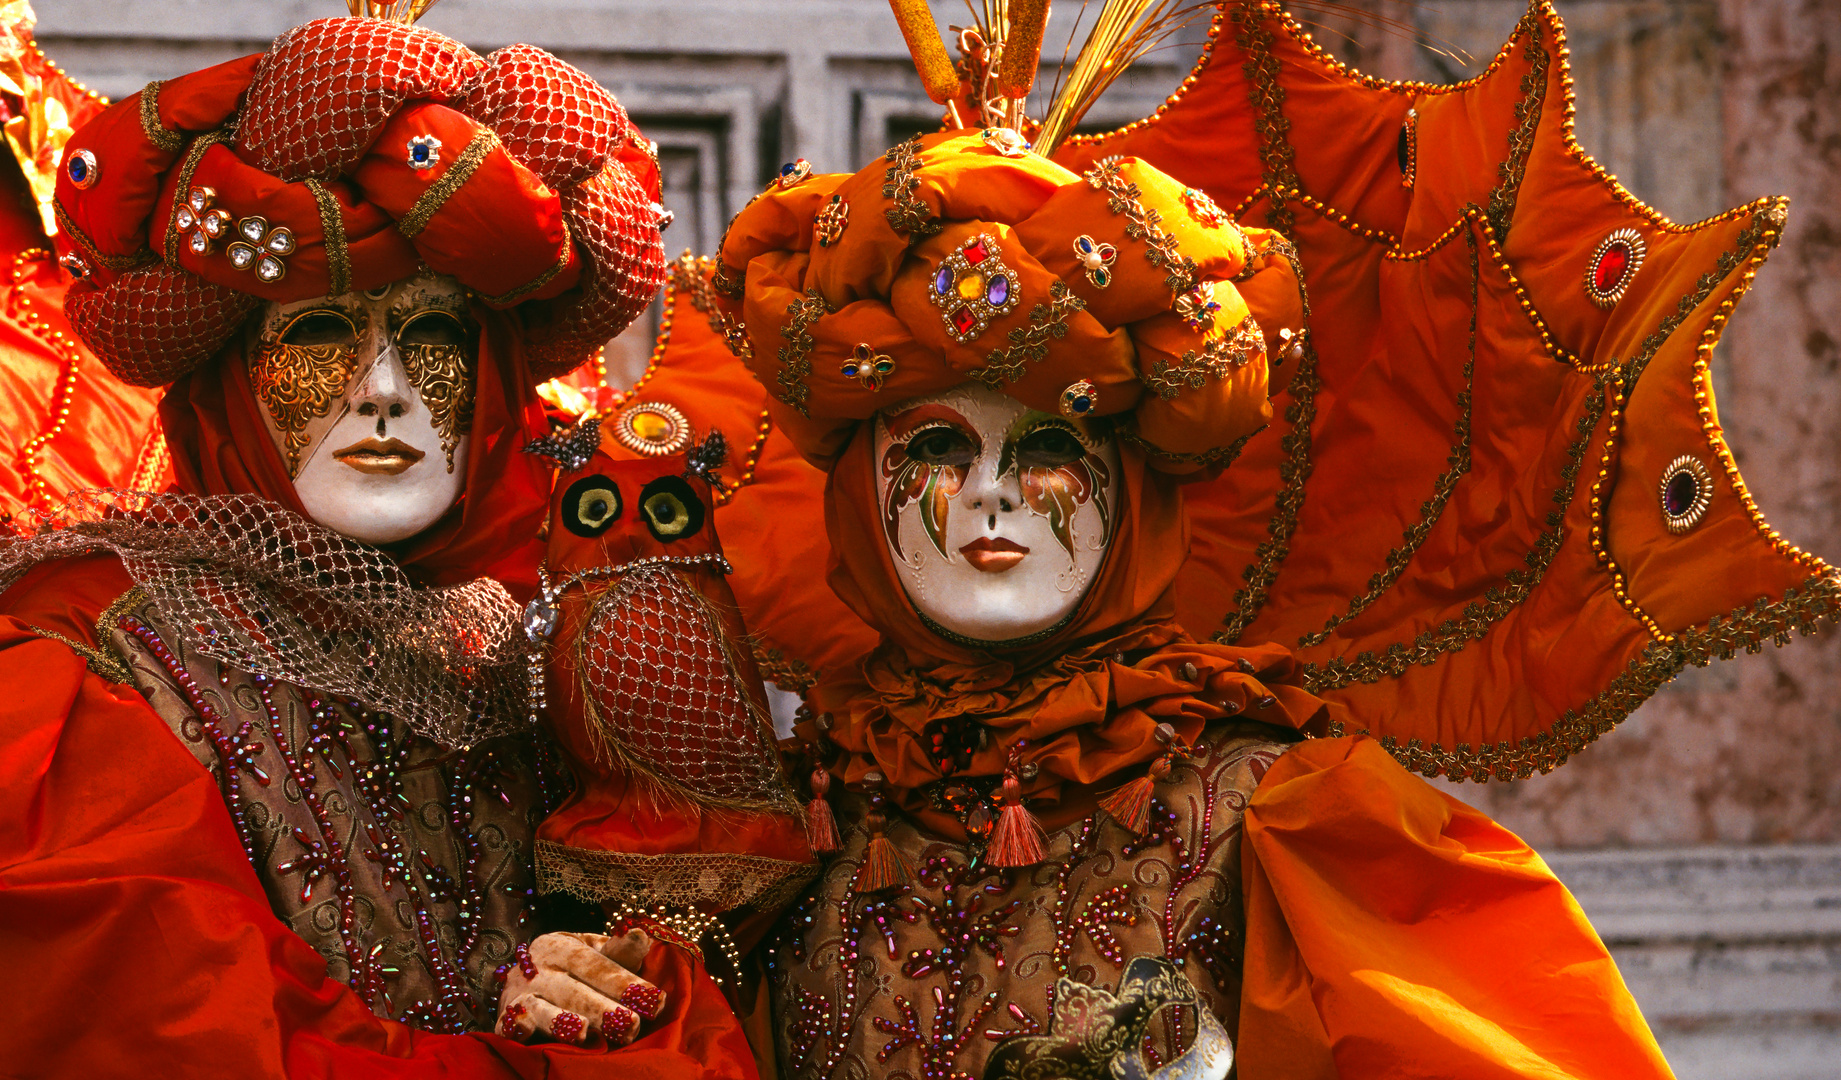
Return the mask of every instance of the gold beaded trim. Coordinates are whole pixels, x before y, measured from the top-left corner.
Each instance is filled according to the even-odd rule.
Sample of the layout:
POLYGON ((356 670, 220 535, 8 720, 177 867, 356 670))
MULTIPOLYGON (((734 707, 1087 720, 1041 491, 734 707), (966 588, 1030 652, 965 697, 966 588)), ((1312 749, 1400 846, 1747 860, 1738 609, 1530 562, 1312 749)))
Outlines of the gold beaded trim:
POLYGON ((1175 294, 1179 296, 1195 288, 1199 280, 1199 267, 1193 259, 1181 254, 1174 238, 1160 228, 1162 218, 1160 211, 1145 207, 1141 200, 1141 191, 1136 184, 1126 181, 1120 173, 1120 158, 1108 157, 1097 162, 1083 177, 1090 186, 1107 194, 1107 209, 1126 218, 1125 236, 1145 244, 1145 258, 1153 265, 1166 270, 1165 284, 1175 294))
POLYGON ((913 194, 920 184, 914 173, 920 165, 921 136, 917 135, 891 149, 885 155, 890 162, 881 194, 894 202, 884 215, 894 230, 907 236, 910 245, 940 232, 944 225, 934 217, 931 209, 913 194))
MULTIPOLYGON (((1674 312, 1663 318, 1635 355, 1615 371, 1599 372, 1587 405, 1576 424, 1578 438, 1569 446, 1560 487, 1552 497, 1560 509, 1548 515, 1549 528, 1538 537, 1524 561, 1528 569, 1505 572, 1505 586, 1490 590, 1482 600, 1469 602, 1461 615, 1418 635, 1410 646, 1396 642, 1383 651, 1365 650, 1351 661, 1341 657, 1305 665, 1301 675, 1305 686, 1315 692, 1339 689, 1357 681, 1370 682, 1403 674, 1410 666, 1429 664, 1482 638, 1532 591, 1561 547, 1564 509, 1572 504, 1579 471, 1593 435, 1613 396, 1606 391, 1617 380, 1632 385, 1668 338, 1748 254, 1758 258, 1776 241, 1767 208, 1739 235, 1735 249, 1720 253, 1715 271, 1702 275, 1674 312)), ((1702 347, 1709 350, 1717 336, 1717 326, 1702 335, 1702 347)), ((1754 509, 1754 523, 1779 543, 1754 509)), ((1608 560, 1602 544, 1599 553, 1608 560)), ((1653 622, 1644 622, 1656 633, 1653 622)), ((1728 468, 1736 475, 1736 463, 1728 468)))
POLYGON ((779 333, 788 342, 778 349, 777 356, 780 366, 775 379, 781 389, 780 400, 805 416, 809 416, 807 402, 811 392, 805 381, 812 369, 810 354, 817 344, 809 331, 810 325, 831 311, 821 294, 814 292, 789 304, 787 310, 788 320, 779 333))
POLYGON ((157 260, 155 253, 148 247, 129 255, 105 255, 98 250, 93 240, 68 215, 61 203, 54 200, 53 207, 55 216, 61 230, 75 240, 89 261, 105 269, 114 270, 130 269, 157 260))
POLYGON ((1063 281, 1056 280, 1051 283, 1049 304, 1038 303, 1030 310, 1028 327, 1013 327, 1007 335, 1008 345, 990 352, 984 365, 966 373, 988 387, 1000 390, 1005 383, 1022 379, 1027 362, 1038 362, 1046 357, 1049 340, 1066 337, 1067 317, 1072 312, 1082 310, 1087 306, 1063 281))

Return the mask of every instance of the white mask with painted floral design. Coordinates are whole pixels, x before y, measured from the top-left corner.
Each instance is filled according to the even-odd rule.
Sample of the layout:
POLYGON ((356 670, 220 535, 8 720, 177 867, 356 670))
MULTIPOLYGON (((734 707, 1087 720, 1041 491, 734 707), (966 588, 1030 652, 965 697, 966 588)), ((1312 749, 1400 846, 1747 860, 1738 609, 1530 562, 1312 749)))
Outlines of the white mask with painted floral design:
POLYGON ((904 402, 876 415, 874 434, 878 502, 886 539, 901 582, 913 606, 933 629, 976 643, 1012 643, 1054 630, 1072 615, 1095 578, 1114 534, 1120 456, 1114 436, 1105 427, 1028 409, 1016 400, 975 383, 945 393, 904 402))

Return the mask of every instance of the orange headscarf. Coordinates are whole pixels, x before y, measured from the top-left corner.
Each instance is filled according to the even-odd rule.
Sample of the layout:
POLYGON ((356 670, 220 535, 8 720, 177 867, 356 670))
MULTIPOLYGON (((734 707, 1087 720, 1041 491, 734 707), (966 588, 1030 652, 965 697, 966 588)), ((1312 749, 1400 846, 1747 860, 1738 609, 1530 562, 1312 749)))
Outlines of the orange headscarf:
MULTIPOLYGON (((547 506, 550 476, 547 462, 521 451, 528 438, 549 431, 520 346, 519 316, 473 305, 481 330, 464 492, 453 508, 431 528, 389 549, 410 576, 426 584, 447 585, 487 575, 498 579, 522 599, 536 590, 536 566, 544 550, 538 536, 547 506)), ((241 339, 232 341, 213 360, 178 379, 161 402, 161 418, 172 453, 177 489, 192 495, 257 494, 307 517, 268 431, 250 384, 241 339)))
POLYGON ((1078 819, 1092 810, 1097 793, 1131 779, 1168 748, 1155 737, 1158 724, 1169 723, 1183 742, 1194 743, 1208 722, 1239 714, 1297 730, 1323 719, 1324 703, 1291 683, 1296 664, 1283 646, 1237 647, 1194 642, 1175 621, 1172 587, 1189 546, 1178 481, 1148 466, 1142 449, 1121 444, 1121 510, 1111 546, 1089 590, 1066 625, 1044 640, 1015 649, 984 650, 951 643, 924 626, 899 581, 878 517, 870 426, 860 424, 833 466, 826 492, 827 525, 832 544, 831 585, 847 605, 883 635, 883 642, 860 667, 823 681, 811 694, 815 709, 832 714, 831 738, 844 752, 832 769, 848 783, 861 783, 870 771, 882 772, 897 803, 949 836, 961 828, 956 818, 936 811, 921 788, 948 775, 932 755, 933 737, 986 728, 989 736, 957 776, 1000 776, 1014 748, 1025 765, 1022 790, 1046 826, 1078 819))

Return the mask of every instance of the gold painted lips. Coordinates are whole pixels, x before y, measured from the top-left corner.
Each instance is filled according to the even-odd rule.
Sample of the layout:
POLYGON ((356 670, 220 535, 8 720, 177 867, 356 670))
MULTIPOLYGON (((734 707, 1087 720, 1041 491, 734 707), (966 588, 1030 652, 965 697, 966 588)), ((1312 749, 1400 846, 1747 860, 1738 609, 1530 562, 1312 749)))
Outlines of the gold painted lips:
POLYGON ((976 570, 988 573, 1000 573, 1011 569, 1025 558, 1031 549, 999 536, 999 538, 981 538, 961 547, 959 551, 976 570))
POLYGON ((395 438, 383 440, 372 437, 334 452, 333 457, 359 472, 370 474, 397 475, 407 470, 425 457, 425 453, 395 438))

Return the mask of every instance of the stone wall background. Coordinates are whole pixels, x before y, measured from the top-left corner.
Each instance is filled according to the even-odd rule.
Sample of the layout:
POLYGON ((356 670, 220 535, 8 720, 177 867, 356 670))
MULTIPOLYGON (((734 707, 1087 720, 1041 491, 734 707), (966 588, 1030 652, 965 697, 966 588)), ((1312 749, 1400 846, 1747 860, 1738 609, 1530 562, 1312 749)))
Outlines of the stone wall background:
MULTIPOLYGON (((1841 635, 1829 629, 1813 639, 1684 674, 1614 732, 1556 773, 1517 783, 1451 788, 1529 839, 1573 888, 1605 938, 1683 1080, 1744 1075, 1759 1080, 1813 1080, 1841 1075, 1841 680, 1841 635)), ((1791 540, 1833 561, 1841 560, 1841 252, 1841 0, 1555 0, 1569 31, 1581 143, 1632 190, 1677 221, 1694 221, 1766 193, 1795 199, 1784 239, 1740 308, 1718 351, 1715 376, 1723 424, 1745 476, 1767 517, 1791 540)), ((661 147, 673 246, 711 251, 726 220, 782 161, 803 155, 822 171, 851 169, 935 118, 881 0, 446 0, 425 21, 483 50, 523 40, 555 51, 608 85, 661 147)), ((41 44, 73 74, 110 96, 261 48, 278 32, 310 18, 341 13, 337 0, 38 0, 41 44)), ((1298 0, 1298 13, 1344 59, 1380 77, 1454 81, 1482 69, 1526 8, 1519 0, 1357 0, 1366 17, 1313 14, 1320 4, 1298 0)), ((1089 119, 1106 126, 1148 114, 1190 66, 1194 35, 1130 73, 1089 119)), ((610 350, 610 382, 643 368, 651 328, 638 326, 610 350)), ((965 20, 962 3, 935 2, 941 23, 965 20)), ((1057 21, 1079 7, 1063 0, 1057 21)))

